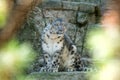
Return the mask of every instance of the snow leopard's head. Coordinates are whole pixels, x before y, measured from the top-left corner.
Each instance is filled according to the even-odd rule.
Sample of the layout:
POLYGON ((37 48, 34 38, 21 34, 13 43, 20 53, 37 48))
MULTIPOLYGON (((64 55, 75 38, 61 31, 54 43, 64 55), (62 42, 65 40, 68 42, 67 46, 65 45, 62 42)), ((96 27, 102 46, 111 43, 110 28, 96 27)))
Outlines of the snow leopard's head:
POLYGON ((66 31, 65 25, 62 19, 60 18, 56 19, 52 24, 50 30, 51 34, 56 34, 60 35, 65 33, 66 31))
POLYGON ((64 21, 60 18, 57 18, 56 20, 51 23, 50 22, 47 26, 47 30, 45 30, 45 32, 48 36, 49 34, 49 38, 54 39, 63 38, 64 36, 65 31, 66 33, 66 29, 64 21))

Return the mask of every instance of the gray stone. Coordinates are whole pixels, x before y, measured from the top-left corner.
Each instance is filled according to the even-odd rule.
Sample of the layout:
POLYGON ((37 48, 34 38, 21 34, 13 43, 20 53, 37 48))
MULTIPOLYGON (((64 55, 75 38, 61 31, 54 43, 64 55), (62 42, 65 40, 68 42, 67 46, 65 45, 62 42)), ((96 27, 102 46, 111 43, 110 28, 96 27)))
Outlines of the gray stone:
POLYGON ((94 13, 95 12, 95 8, 97 5, 98 4, 84 2, 79 2, 79 11, 90 13, 94 13))
POLYGON ((78 2, 84 2, 93 3, 100 4, 100 1, 102 0, 62 0, 65 1, 78 2))
POLYGON ((97 22, 96 17, 96 15, 94 14, 88 14, 88 22, 90 27, 92 25, 90 24, 95 24, 97 22))
POLYGON ((51 73, 43 73, 33 72, 35 73, 31 73, 25 80, 89 80, 90 74, 87 73, 89 72, 65 72, 51 73))
POLYGON ((78 11, 69 11, 55 10, 44 10, 44 12, 43 12, 47 22, 50 22, 51 19, 53 21, 57 18, 61 18, 67 23, 68 22, 72 23, 76 23, 76 12, 78 11))
POLYGON ((42 7, 48 9, 52 9, 50 8, 54 9, 57 9, 62 8, 62 1, 60 0, 43 0, 42 7))
POLYGON ((83 24, 87 22, 88 20, 88 14, 83 12, 78 12, 77 18, 77 22, 81 24, 83 24))
POLYGON ((78 10, 78 9, 79 5, 78 7, 79 3, 78 2, 74 2, 66 1, 62 1, 63 5, 63 9, 67 9, 74 10, 78 10))
POLYGON ((94 13, 95 12, 95 8, 97 5, 98 4, 86 2, 85 1, 83 2, 76 2, 66 1, 62 1, 63 7, 63 9, 73 10, 77 10, 90 13, 94 13))

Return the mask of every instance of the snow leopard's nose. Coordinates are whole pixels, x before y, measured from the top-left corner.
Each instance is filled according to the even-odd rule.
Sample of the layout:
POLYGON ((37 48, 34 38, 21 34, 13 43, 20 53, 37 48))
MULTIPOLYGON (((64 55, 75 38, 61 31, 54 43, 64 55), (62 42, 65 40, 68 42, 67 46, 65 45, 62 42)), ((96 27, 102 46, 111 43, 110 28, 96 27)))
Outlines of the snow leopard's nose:
POLYGON ((64 31, 61 29, 59 29, 59 31, 64 31))
POLYGON ((59 28, 59 31, 63 31, 63 30, 62 26, 57 27, 59 28))

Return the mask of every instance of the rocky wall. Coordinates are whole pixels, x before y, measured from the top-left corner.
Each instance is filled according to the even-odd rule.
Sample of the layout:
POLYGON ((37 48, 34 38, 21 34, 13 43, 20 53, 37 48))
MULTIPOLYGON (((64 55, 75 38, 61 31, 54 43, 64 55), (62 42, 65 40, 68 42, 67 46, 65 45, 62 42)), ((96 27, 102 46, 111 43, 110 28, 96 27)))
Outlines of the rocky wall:
POLYGON ((90 75, 91 74, 93 73, 91 72, 92 73, 83 72, 68 72, 70 73, 66 72, 52 73, 43 73, 33 72, 35 73, 31 73, 25 80, 89 80, 91 78, 90 75))

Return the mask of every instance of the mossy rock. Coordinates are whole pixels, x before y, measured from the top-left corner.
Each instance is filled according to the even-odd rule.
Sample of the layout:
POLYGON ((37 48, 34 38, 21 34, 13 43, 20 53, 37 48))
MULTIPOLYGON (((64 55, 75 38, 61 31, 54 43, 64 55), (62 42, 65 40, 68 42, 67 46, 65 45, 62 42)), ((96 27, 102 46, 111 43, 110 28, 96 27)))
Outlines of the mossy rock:
POLYGON ((90 77, 90 73, 86 72, 63 72, 49 73, 44 73, 34 72, 29 75, 28 76, 26 79, 27 80, 88 80, 90 77))

